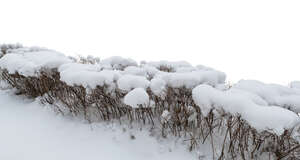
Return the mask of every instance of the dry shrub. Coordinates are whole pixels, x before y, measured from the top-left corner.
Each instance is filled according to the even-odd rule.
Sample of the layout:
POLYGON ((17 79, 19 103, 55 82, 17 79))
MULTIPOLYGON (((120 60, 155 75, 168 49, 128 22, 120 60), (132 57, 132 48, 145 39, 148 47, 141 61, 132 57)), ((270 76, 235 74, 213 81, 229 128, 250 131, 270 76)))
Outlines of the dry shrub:
POLYGON ((158 67, 159 70, 165 72, 174 72, 175 71, 173 67, 165 65, 162 65, 158 67))
POLYGON ((194 104, 192 97, 192 90, 187 88, 177 88, 167 87, 166 91, 164 96, 157 96, 152 93, 150 89, 147 90, 150 98, 154 103, 150 106, 142 106, 139 108, 132 108, 124 104, 121 99, 127 94, 117 89, 106 85, 97 87, 93 89, 80 86, 70 86, 60 80, 59 72, 55 69, 42 69, 39 73, 39 77, 26 77, 16 73, 11 75, 4 69, 1 74, 2 78, 13 87, 19 90, 19 94, 24 94, 33 97, 41 97, 42 102, 50 104, 61 114, 71 114, 75 116, 82 116, 90 122, 97 121, 104 121, 119 120, 121 123, 127 120, 127 122, 139 122, 145 124, 149 124, 156 128, 160 129, 162 136, 166 137, 170 135, 187 138, 190 145, 189 150, 198 149, 201 144, 209 144, 213 153, 213 159, 263 159, 260 157, 266 157, 280 159, 299 159, 300 151, 300 146, 298 141, 293 138, 292 134, 295 129, 285 130, 283 134, 279 136, 270 131, 259 132, 242 119, 240 115, 232 115, 222 110, 211 110, 207 116, 203 115, 200 107, 194 104), (170 114, 170 119, 163 121, 161 117, 164 110, 168 110, 170 114))

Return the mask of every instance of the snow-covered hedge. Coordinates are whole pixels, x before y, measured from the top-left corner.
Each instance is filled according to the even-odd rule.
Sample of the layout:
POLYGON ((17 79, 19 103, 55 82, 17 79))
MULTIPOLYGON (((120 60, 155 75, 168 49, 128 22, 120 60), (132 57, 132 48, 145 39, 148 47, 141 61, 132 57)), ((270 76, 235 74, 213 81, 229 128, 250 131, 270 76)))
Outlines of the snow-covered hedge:
POLYGON ((283 108, 277 106, 273 106, 261 105, 257 104, 250 98, 246 95, 238 92, 222 91, 215 89, 210 86, 206 85, 200 85, 193 89, 193 98, 195 103, 200 106, 205 117, 210 112, 215 109, 222 110, 233 115, 239 114, 245 120, 253 127, 259 131, 271 130, 279 135, 283 134, 284 130, 288 128, 292 128, 299 123, 299 117, 293 112, 283 108))
POLYGON ((61 65, 66 63, 70 63, 72 61, 71 60, 62 54, 57 52, 44 50, 45 51, 39 51, 20 53, 13 53, 7 54, 0 59, 0 67, 5 69, 7 70, 9 74, 19 73, 20 75, 27 76, 32 76, 30 77, 38 76, 39 71, 44 68, 50 69, 57 68, 61 65))
POLYGON ((63 114, 71 114, 77 116, 83 115, 88 121, 109 120, 117 119, 121 121, 149 123, 158 128, 164 137, 170 134, 177 136, 189 135, 190 149, 195 149, 199 143, 208 143, 212 145, 212 149, 215 159, 256 159, 270 154, 279 159, 284 158, 295 158, 300 152, 300 143, 295 139, 300 120, 297 114, 300 110, 300 94, 299 81, 292 82, 289 87, 272 84, 266 84, 257 81, 243 80, 232 86, 225 85, 226 75, 222 72, 202 65, 194 66, 184 61, 178 62, 161 61, 157 62, 143 62, 139 64, 131 59, 119 57, 113 57, 101 60, 90 56, 86 58, 82 57, 78 59, 66 56, 58 52, 42 48, 11 47, 3 52, 0 61, 1 78, 13 87, 17 89, 19 94, 23 94, 33 97, 40 97, 42 102, 52 104, 55 110, 63 114))

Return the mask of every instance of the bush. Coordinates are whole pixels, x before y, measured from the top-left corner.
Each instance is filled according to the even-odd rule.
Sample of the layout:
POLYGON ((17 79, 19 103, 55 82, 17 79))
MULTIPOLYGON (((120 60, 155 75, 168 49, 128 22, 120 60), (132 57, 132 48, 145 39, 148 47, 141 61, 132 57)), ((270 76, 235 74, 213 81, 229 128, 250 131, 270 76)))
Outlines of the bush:
MULTIPOLYGON (((299 158, 300 152, 300 145, 293 135, 298 127, 286 128, 280 136, 270 130, 259 131, 248 123, 240 114, 233 114, 221 108, 212 109, 205 115, 201 106, 195 104, 192 94, 192 88, 184 86, 178 87, 173 87, 167 83, 163 91, 163 96, 154 93, 149 86, 146 90, 151 103, 145 104, 141 104, 139 108, 134 108, 125 104, 122 100, 128 92, 112 86, 117 86, 117 81, 113 81, 109 84, 98 85, 93 87, 76 84, 71 85, 66 82, 61 80, 61 73, 58 68, 48 68, 46 67, 39 70, 38 76, 25 76, 17 72, 11 74, 6 68, 2 68, 1 76, 3 80, 19 91, 18 94, 23 94, 33 98, 40 97, 42 103, 46 104, 51 104, 56 111, 62 114, 70 114, 74 116, 82 116, 90 122, 103 121, 110 121, 117 120, 121 123, 127 122, 134 123, 138 122, 151 125, 154 129, 159 130, 162 136, 165 137, 172 135, 188 139, 190 150, 199 149, 199 145, 210 144, 214 159, 264 159, 268 157, 279 159, 295 159, 299 158)), ((94 64, 100 63, 82 58, 75 63, 94 64)), ((168 72, 174 72, 175 68, 165 68, 160 65, 159 69, 168 72)), ((123 70, 125 65, 112 65, 123 70)), ((130 61, 130 64, 135 64, 130 61)))

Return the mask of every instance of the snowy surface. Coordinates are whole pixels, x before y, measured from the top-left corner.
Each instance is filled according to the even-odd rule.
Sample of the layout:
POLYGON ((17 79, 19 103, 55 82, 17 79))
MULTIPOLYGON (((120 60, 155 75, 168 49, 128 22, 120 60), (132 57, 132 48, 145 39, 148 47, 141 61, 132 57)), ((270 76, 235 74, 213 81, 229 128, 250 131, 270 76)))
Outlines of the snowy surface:
POLYGON ((106 66, 106 68, 118 69, 122 69, 127 67, 130 66, 137 66, 137 62, 129 58, 125 58, 117 56, 113 56, 115 57, 110 57, 102 60, 101 62, 100 60, 100 64, 103 66, 106 66))
POLYGON ((293 88, 300 89, 300 81, 294 81, 290 83, 290 87, 293 88))
POLYGON ((120 78, 117 82, 119 89, 126 91, 129 91, 136 88, 142 88, 147 89, 150 84, 150 83, 146 78, 142 76, 130 75, 125 75, 121 77, 120 78))
POLYGON ((152 66, 145 64, 141 66, 143 67, 142 68, 146 71, 147 75, 147 76, 152 77, 153 77, 158 73, 160 72, 158 69, 152 66))
POLYGON ((182 159, 197 160, 196 155, 189 153, 183 145, 164 140, 161 142, 150 136, 147 129, 144 130, 124 129, 120 126, 113 124, 105 124, 101 123, 92 125, 83 123, 83 122, 65 117, 58 116, 44 107, 35 102, 31 102, 14 96, 10 96, 8 92, 0 91, 0 122, 1 126, 0 139, 0 159, 4 160, 78 160, 86 159, 87 160, 97 160, 101 159, 110 160, 184 160, 182 159), (130 139, 132 134, 136 139, 130 139))
POLYGON ((22 75, 27 76, 37 76, 38 71, 42 68, 57 68, 61 65, 65 63, 69 63, 72 61, 64 55, 60 53, 53 51, 43 50, 45 51, 24 52, 7 54, 0 59, 0 68, 4 68, 8 70, 8 72, 13 74, 17 72, 22 75))
POLYGON ((141 104, 144 107, 148 105, 149 103, 149 97, 146 91, 142 88, 136 88, 134 89, 128 93, 126 95, 124 98, 124 102, 125 104, 130 106, 134 108, 138 108, 141 104))
POLYGON ((75 85, 81 85, 85 87, 94 88, 97 86, 103 86, 104 84, 109 85, 113 85, 114 81, 117 81, 121 74, 117 71, 111 70, 104 70, 100 71, 99 67, 101 66, 87 64, 69 63, 70 64, 66 64, 62 65, 59 69, 61 82, 62 81, 63 81, 72 86, 75 85))
POLYGON ((155 78, 159 78, 165 81, 168 86, 176 88, 184 87, 189 88, 193 88, 200 84, 207 84, 215 86, 216 85, 225 82, 226 76, 223 72, 213 71, 204 71, 198 70, 200 71, 195 71, 183 73, 176 73, 178 72, 173 73, 169 73, 163 72, 156 74, 155 78))
POLYGON ((266 84, 258 81, 252 80, 242 80, 236 84, 231 88, 233 88, 242 90, 255 94, 260 97, 264 100, 270 105, 274 105, 279 106, 290 109, 294 111, 299 113, 300 111, 300 90, 298 89, 290 88, 286 86, 283 86, 275 84, 266 84))
POLYGON ((153 93, 157 96, 163 96, 164 94, 165 89, 166 91, 166 82, 163 80, 159 78, 153 78, 150 82, 150 88, 153 93))
POLYGON ((141 76, 147 76, 147 73, 145 69, 143 68, 138 67, 134 66, 129 66, 125 68, 123 73, 126 74, 136 75, 141 76))
POLYGON ((211 87, 207 85, 200 85, 193 89, 193 98, 196 104, 201 107, 202 111, 207 114, 210 110, 215 108, 218 109, 222 108, 227 112, 234 114, 240 114, 251 126, 255 128, 259 131, 268 130, 272 131, 280 136, 284 130, 295 126, 295 125, 300 123, 300 119, 298 115, 293 112, 283 108, 275 106, 265 106, 257 104, 258 100, 248 95, 237 92, 221 91, 211 87), (256 103, 252 100, 255 99, 256 103))

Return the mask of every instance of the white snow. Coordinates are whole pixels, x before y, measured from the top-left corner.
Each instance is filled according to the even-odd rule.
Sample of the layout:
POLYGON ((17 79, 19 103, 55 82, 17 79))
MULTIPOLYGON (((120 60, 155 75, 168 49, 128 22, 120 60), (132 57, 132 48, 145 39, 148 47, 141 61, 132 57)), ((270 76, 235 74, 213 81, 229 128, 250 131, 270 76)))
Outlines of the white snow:
POLYGON ((223 90, 224 91, 230 89, 230 85, 229 84, 221 83, 222 84, 218 84, 214 86, 216 89, 223 90))
POLYGON ((145 69, 143 68, 142 68, 135 66, 129 66, 125 68, 123 73, 126 74, 136 75, 141 76, 147 76, 147 73, 145 69))
POLYGON ((240 114, 250 125, 258 130, 258 131, 269 130, 279 135, 282 134, 285 128, 287 129, 299 124, 300 120, 297 114, 293 112, 286 109, 275 106, 267 106, 259 105, 253 101, 253 95, 250 99, 248 95, 244 94, 240 94, 240 92, 234 93, 236 92, 222 91, 218 90, 208 85, 200 85, 193 89, 193 99, 195 103, 199 106, 204 114, 205 115, 212 109, 219 109, 221 108, 228 112, 232 114, 240 114))
POLYGON ((53 51, 49 51, 45 50, 45 51, 14 53, 7 54, 0 59, 0 68, 5 69, 7 69, 9 73, 13 74, 17 72, 22 75, 27 76, 36 76, 38 75, 38 71, 42 68, 47 68, 51 69, 53 68, 57 68, 61 65, 72 61, 64 55, 60 53, 53 51))
POLYGON ((190 72, 195 71, 199 70, 198 69, 194 67, 179 67, 175 69, 175 72, 182 73, 190 72))
POLYGON ((200 71, 198 70, 205 71, 218 71, 214 69, 203 65, 196 65, 198 66, 193 67, 195 66, 182 66, 175 68, 175 71, 178 72, 182 73, 196 71, 200 71))
POLYGON ((275 84, 266 84, 258 81, 252 80, 242 80, 235 84, 232 88, 238 89, 246 91, 259 96, 269 104, 267 105, 273 105, 280 106, 286 108, 288 108, 294 111, 299 113, 300 111, 300 90, 279 85, 275 84))
POLYGON ((259 105, 266 106, 268 106, 268 102, 267 102, 259 96, 250 92, 245 91, 243 90, 232 88, 227 91, 228 93, 237 94, 244 96, 251 100, 255 103, 259 105))
POLYGON ((88 55, 86 58, 87 60, 93 64, 97 64, 100 63, 100 58, 99 57, 95 57, 91 55, 88 55))
POLYGON ((214 71, 191 71, 193 72, 181 73, 170 73, 162 72, 158 73, 155 77, 158 78, 163 79, 166 83, 168 86, 176 88, 185 87, 189 88, 193 88, 198 85, 201 84, 208 84, 214 86, 225 82, 226 75, 222 72, 214 71))
POLYGON ((293 81, 289 84, 290 88, 300 89, 300 81, 293 81))
POLYGON ((117 81, 121 74, 117 71, 109 70, 105 70, 99 71, 99 66, 95 65, 88 64, 70 63, 62 65, 59 69, 60 75, 60 80, 65 82, 69 85, 73 86, 74 85, 81 85, 85 87, 94 88, 97 86, 103 86, 104 84, 109 85, 109 86, 114 84, 114 81, 117 81))
POLYGON ((160 71, 156 68, 152 66, 145 64, 147 65, 142 65, 141 68, 143 68, 146 72, 148 77, 154 78, 153 77, 158 73, 162 71, 160 71))
POLYGON ((16 46, 12 46, 9 50, 8 48, 7 53, 22 54, 29 52, 36 52, 43 51, 56 52, 54 51, 46 48, 40 47, 23 47, 20 45, 14 45, 16 46))
POLYGON ((84 159, 89 160, 97 160, 101 159, 110 160, 157 160, 162 159, 169 160, 181 160, 186 159, 193 160, 197 160, 197 156, 188 152, 186 148, 179 143, 175 143, 167 140, 159 141, 149 135, 149 130, 128 129, 126 126, 126 132, 124 128, 114 123, 112 124, 101 123, 95 124, 86 124, 80 121, 57 115, 35 102, 31 102, 27 100, 10 95, 6 92, 0 90, 0 123, 1 127, 0 138, 0 160, 80 160, 84 159), (130 138, 131 134, 135 136, 135 140, 130 138))
POLYGON ((64 64, 59 67, 58 71, 60 72, 71 71, 69 72, 73 71, 74 72, 83 70, 88 71, 100 71, 100 66, 89 64, 73 63, 67 63, 69 64, 64 64))
POLYGON ((120 69, 130 66, 137 66, 137 62, 129 58, 127 59, 122 57, 116 56, 112 56, 114 57, 111 57, 104 59, 101 61, 100 60, 100 64, 104 66, 111 67, 113 69, 120 69))
POLYGON ((153 93, 157 96, 162 96, 165 94, 163 94, 166 89, 166 82, 163 80, 159 78, 153 78, 150 82, 150 88, 153 93))
POLYGON ((215 70, 213 68, 202 65, 197 65, 196 68, 200 70, 215 70))
POLYGON ((129 91, 136 88, 144 88, 144 89, 148 88, 148 87, 150 83, 145 77, 133 75, 124 75, 117 81, 118 87, 118 88, 125 91, 129 91))
POLYGON ((134 89, 128 93, 126 95, 124 98, 124 102, 125 104, 130 106, 134 108, 138 108, 141 104, 144 108, 145 107, 149 105, 149 97, 146 91, 142 88, 136 88, 134 89))

